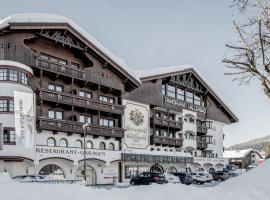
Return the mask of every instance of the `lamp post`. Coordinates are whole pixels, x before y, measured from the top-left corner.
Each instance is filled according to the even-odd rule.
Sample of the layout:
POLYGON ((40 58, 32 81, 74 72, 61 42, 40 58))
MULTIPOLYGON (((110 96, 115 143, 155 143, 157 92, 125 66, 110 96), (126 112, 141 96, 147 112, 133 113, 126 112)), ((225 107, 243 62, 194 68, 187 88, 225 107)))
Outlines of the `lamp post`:
POLYGON ((84 142, 83 146, 84 154, 84 163, 83 167, 84 171, 84 180, 86 183, 86 131, 87 127, 91 126, 89 125, 91 124, 87 123, 83 125, 84 135, 84 142))

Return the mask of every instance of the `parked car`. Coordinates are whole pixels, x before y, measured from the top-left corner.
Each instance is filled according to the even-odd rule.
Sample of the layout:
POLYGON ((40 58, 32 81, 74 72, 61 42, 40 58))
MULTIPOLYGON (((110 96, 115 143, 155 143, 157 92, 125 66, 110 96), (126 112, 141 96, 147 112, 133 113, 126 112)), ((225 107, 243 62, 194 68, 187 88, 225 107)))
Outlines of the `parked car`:
POLYGON ((213 180, 218 181, 224 181, 230 178, 229 177, 229 176, 227 172, 223 171, 218 171, 213 173, 212 172, 213 180))
POLYGON ((172 175, 179 177, 180 182, 183 184, 189 185, 193 183, 193 179, 192 178, 191 173, 187 172, 173 172, 170 174, 174 174, 172 175))
POLYGON ((211 182, 213 180, 212 175, 207 172, 193 172, 192 175, 193 183, 196 184, 203 184, 207 182, 211 182))
POLYGON ((133 185, 149 185, 153 183, 161 184, 168 183, 167 179, 166 181, 164 175, 160 173, 148 172, 144 172, 134 177, 130 180, 130 184, 133 185))
POLYGON ((180 183, 180 178, 179 177, 174 175, 171 173, 166 173, 162 174, 164 175, 166 181, 168 181, 170 183, 180 183))

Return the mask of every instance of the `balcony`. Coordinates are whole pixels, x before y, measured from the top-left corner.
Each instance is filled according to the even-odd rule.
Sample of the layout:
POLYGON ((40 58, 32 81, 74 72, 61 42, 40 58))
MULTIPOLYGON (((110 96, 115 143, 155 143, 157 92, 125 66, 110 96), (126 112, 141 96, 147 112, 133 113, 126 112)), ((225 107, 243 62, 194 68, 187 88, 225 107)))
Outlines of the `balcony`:
POLYGON ((202 134, 206 134, 207 133, 207 129, 204 121, 198 121, 198 119, 196 125, 197 123, 197 132, 202 134))
MULTIPOLYGON (((44 118, 41 117, 37 119, 37 129, 43 130, 58 131, 72 133, 84 134, 83 125, 82 123, 74 122, 75 121, 59 120, 44 118)), ((97 125, 91 125, 90 127, 86 129, 86 134, 91 135, 109 137, 122 138, 124 135, 124 129, 115 127, 105 127, 97 125)))
POLYGON ((182 146, 182 139, 174 138, 165 137, 153 136, 152 138, 152 142, 155 144, 159 144, 163 146, 178 146, 178 147, 182 146))
POLYGON ((198 141, 197 139, 197 149, 203 150, 207 148, 207 143, 204 141, 198 141))
POLYGON ((85 78, 85 74, 84 71, 77 69, 68 65, 64 65, 51 61, 37 57, 36 66, 38 68, 55 73, 64 75, 76 78, 82 80, 86 79, 85 78))
POLYGON ((60 93, 53 91, 41 89, 39 89, 37 95, 37 100, 43 100, 70 105, 97 110, 101 110, 101 111, 113 113, 122 115, 124 112, 124 107, 118 104, 112 104, 96 100, 86 98, 75 95, 64 93, 60 93))
POLYGON ((182 128, 182 122, 173 120, 166 119, 155 117, 151 117, 151 123, 153 123, 160 126, 171 127, 169 128, 177 129, 181 130, 182 128))

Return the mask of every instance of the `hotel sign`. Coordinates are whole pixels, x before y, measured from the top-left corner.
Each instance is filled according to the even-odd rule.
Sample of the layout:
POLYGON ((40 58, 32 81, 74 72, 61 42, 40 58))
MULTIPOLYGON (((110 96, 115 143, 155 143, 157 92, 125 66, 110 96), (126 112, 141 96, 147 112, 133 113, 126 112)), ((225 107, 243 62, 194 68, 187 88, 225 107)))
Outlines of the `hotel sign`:
POLYGON ((204 108, 204 107, 193 104, 186 102, 176 99, 168 97, 164 97, 164 102, 167 104, 173 105, 179 107, 189 110, 202 113, 205 114, 206 112, 206 108, 204 108))
POLYGON ((149 105, 138 103, 136 102, 123 99, 123 104, 125 108, 123 119, 123 127, 125 130, 124 139, 124 143, 128 149, 129 148, 144 149, 149 145, 150 130, 149 119, 150 116, 149 105))
POLYGON ((122 153, 121 156, 122 161, 127 162, 138 162, 157 163, 182 163, 184 164, 189 163, 193 163, 193 157, 185 157, 177 156, 159 155, 142 154, 128 153, 122 153))

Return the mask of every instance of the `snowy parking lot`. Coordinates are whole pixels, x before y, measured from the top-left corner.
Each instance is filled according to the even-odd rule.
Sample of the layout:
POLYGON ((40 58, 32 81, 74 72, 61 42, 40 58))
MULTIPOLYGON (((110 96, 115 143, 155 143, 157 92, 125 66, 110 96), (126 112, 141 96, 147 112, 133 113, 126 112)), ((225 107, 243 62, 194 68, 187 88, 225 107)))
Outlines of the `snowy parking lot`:
POLYGON ((172 200, 176 199, 195 200, 217 200, 215 199, 224 200, 269 200, 270 172, 270 162, 269 160, 260 166, 240 176, 228 180, 219 184, 219 182, 215 182, 204 185, 194 185, 172 184, 172 183, 161 185, 137 186, 125 188, 111 188, 87 187, 77 184, 47 184, 25 183, 21 183, 15 182, 4 176, 0 176, 0 191, 1 199, 10 200, 46 200, 51 199, 62 200, 60 199, 71 200, 75 199, 78 200, 90 199, 101 200, 105 199, 116 200, 143 200, 147 199, 164 200, 168 199, 172 200))

